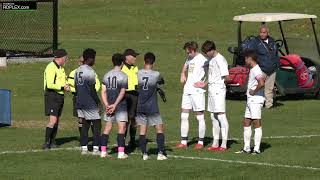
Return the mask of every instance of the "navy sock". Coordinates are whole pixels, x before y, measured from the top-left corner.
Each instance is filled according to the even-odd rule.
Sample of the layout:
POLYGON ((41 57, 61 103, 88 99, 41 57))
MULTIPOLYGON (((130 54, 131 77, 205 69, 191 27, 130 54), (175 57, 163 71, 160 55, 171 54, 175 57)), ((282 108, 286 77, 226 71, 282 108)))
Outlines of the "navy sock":
POLYGON ((119 134, 118 133, 117 138, 118 147, 125 147, 125 135, 123 134, 119 134))
POLYGON ((140 135, 139 140, 139 142, 140 148, 143 154, 147 153, 146 147, 147 143, 146 136, 144 135, 140 135))
POLYGON ((109 135, 107 134, 102 134, 101 139, 101 146, 107 146, 108 144, 109 135))
POLYGON ((157 138, 156 139, 158 147, 158 153, 159 153, 163 154, 164 152, 164 147, 165 137, 163 133, 157 133, 157 138))

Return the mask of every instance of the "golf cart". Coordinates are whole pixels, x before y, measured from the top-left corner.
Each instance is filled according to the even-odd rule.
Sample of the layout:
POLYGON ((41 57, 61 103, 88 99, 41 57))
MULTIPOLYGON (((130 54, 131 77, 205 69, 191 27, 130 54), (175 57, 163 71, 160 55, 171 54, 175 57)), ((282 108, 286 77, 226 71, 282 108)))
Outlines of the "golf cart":
POLYGON ((281 66, 277 71, 275 86, 274 90, 277 96, 296 95, 300 95, 311 94, 318 97, 320 85, 320 49, 315 28, 315 20, 318 16, 305 14, 287 13, 257 13, 255 14, 248 14, 236 16, 232 19, 238 22, 238 28, 237 37, 238 35, 237 47, 229 47, 228 51, 234 55, 232 67, 229 72, 235 80, 227 85, 227 94, 233 94, 244 95, 246 91, 249 69, 246 68, 244 58, 242 55, 243 50, 242 45, 254 38, 253 33, 257 34, 257 27, 252 27, 252 32, 243 41, 242 36, 243 22, 257 22, 263 24, 269 23, 272 28, 271 34, 273 38, 275 38, 280 58, 281 66), (277 32, 273 30, 278 26, 279 31, 277 32), (303 28, 307 28, 304 32, 303 28), (309 83, 306 85, 303 83, 309 83))

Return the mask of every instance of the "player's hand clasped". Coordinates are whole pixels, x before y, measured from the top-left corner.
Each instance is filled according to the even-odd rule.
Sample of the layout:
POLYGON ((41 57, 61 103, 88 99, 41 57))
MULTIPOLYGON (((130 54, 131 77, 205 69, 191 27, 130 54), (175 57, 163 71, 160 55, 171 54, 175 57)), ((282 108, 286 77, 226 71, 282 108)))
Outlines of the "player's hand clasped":
POLYGON ((106 113, 109 114, 113 114, 115 112, 116 106, 117 105, 113 104, 106 107, 106 113))
POLYGON ((194 83, 194 87, 200 88, 204 88, 207 84, 206 82, 200 82, 202 81, 194 83))

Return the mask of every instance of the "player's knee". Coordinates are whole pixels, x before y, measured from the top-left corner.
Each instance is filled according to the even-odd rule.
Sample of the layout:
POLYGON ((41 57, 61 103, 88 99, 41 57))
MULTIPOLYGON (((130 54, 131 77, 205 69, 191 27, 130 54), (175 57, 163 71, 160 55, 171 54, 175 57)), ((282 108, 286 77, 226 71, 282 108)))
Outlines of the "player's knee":
POLYGON ((163 125, 161 124, 159 125, 157 125, 155 126, 157 134, 158 133, 163 133, 164 131, 163 125))
POLYGON ((181 112, 184 113, 189 113, 190 111, 190 109, 183 109, 182 107, 181 112))

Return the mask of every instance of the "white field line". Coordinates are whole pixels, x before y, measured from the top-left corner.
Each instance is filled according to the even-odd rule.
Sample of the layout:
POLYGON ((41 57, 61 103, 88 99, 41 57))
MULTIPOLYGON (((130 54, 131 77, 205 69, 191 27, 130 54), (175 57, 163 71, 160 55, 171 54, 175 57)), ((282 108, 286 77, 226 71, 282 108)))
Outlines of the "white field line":
POLYGON ((316 167, 312 167, 295 165, 291 165, 272 163, 256 162, 248 161, 230 160, 224 159, 210 158, 194 157, 186 156, 168 155, 169 158, 182 159, 200 160, 213 161, 223 162, 228 163, 233 163, 251 165, 267 166, 272 167, 290 168, 297 169, 313 170, 320 171, 320 168, 316 167))
MULTIPOLYGON (((249 161, 232 160, 213 158, 198 157, 192 156, 184 156, 172 155, 168 155, 170 161, 170 158, 177 159, 199 160, 210 161, 215 161, 219 162, 230 163, 234 164, 235 163, 239 164, 252 165, 264 166, 271 167, 278 167, 283 168, 298 169, 311 170, 320 171, 320 168, 316 167, 305 166, 295 165, 291 165, 272 163, 257 162, 249 161)), ((48 150, 35 150, 15 151, 6 151, 0 152, 0 155, 7 154, 20 154, 31 153, 44 152, 57 151, 70 150, 68 151, 80 150, 80 148, 78 147, 72 147, 70 148, 60 148, 48 151, 48 150)), ((139 153, 132 153, 130 154, 137 155, 142 155, 139 153)))

